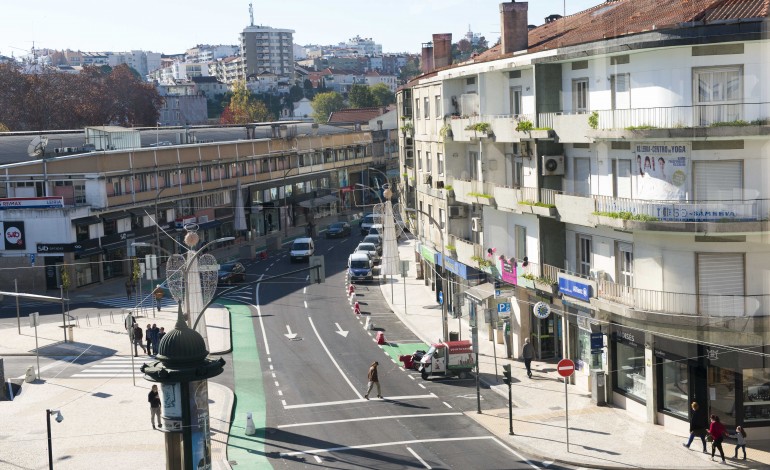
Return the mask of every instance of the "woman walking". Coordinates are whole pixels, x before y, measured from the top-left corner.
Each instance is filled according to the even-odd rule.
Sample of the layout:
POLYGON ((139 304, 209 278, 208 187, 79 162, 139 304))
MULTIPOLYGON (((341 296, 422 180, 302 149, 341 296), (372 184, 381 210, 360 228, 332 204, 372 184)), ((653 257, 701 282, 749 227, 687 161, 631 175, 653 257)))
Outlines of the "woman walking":
POLYGON ((717 415, 713 414, 711 416, 711 424, 709 430, 709 434, 712 439, 712 443, 711 460, 714 461, 715 451, 717 449, 719 450, 722 461, 722 463, 726 463, 722 446, 723 439, 727 434, 726 428, 721 424, 720 419, 717 415))

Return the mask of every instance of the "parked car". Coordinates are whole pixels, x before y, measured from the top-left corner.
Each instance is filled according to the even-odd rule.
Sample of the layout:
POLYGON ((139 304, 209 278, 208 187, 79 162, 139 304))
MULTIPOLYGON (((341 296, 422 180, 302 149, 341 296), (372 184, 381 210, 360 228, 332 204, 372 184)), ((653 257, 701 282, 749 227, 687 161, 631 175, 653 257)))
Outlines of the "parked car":
POLYGON ((365 235, 369 234, 369 231, 372 225, 382 222, 382 216, 379 214, 370 213, 370 214, 365 215, 361 221, 360 226, 361 235, 365 235))
POLYGON ((368 253, 360 252, 356 252, 349 255, 348 266, 348 272, 351 282, 362 281, 371 281, 374 279, 373 272, 373 267, 374 263, 368 253))
POLYGON ((294 240, 290 253, 290 260, 292 263, 296 261, 309 261, 309 257, 314 254, 314 243, 312 238, 298 238, 294 240))
POLYGON ((359 243, 354 252, 354 253, 359 252, 367 253, 371 257, 376 265, 379 260, 379 256, 377 248, 373 243, 359 243))
POLYGON ((329 226, 326 232, 326 238, 335 238, 349 236, 351 235, 351 229, 350 225, 346 222, 337 222, 329 226))
POLYGON ((378 223, 377 224, 373 224, 370 228, 368 234, 371 235, 376 235, 383 236, 384 232, 384 228, 382 224, 378 223))
POLYGON ((241 263, 235 262, 233 263, 226 263, 220 265, 218 273, 218 284, 232 284, 238 282, 245 282, 245 268, 241 263))
POLYGON ((380 255, 382 254, 382 238, 380 235, 374 234, 372 235, 368 235, 363 239, 361 243, 374 243, 377 248, 380 255))

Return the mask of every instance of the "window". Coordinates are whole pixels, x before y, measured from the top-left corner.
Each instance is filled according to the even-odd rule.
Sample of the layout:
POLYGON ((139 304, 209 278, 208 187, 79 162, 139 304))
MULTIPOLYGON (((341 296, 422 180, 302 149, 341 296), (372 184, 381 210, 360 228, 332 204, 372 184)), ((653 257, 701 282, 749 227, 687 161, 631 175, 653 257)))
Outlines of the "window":
POLYGON ((630 74, 619 74, 611 76, 611 92, 612 90, 611 103, 612 109, 630 109, 630 74))
POLYGON ((592 241, 591 237, 582 235, 577 235, 578 247, 578 273, 586 276, 590 275, 592 263, 592 241))
POLYGON ((415 101, 415 118, 418 119, 420 118, 420 103, 419 98, 416 98, 415 101))
POLYGON ((432 173, 432 163, 431 154, 430 152, 426 152, 426 165, 425 170, 430 173, 431 171, 432 173))
POLYGON ((424 118, 427 119, 430 117, 430 102, 429 97, 425 97, 424 100, 424 118))
POLYGON ((417 150, 417 162, 418 170, 422 170, 422 159, 421 150, 417 150))
POLYGON ((516 86, 509 89, 510 93, 509 100, 510 98, 510 114, 514 116, 519 116, 522 112, 521 105, 522 91, 521 86, 516 86))
POLYGON ((631 177, 631 160, 612 160, 612 171, 614 176, 613 183, 613 197, 631 198, 632 194, 631 177))
POLYGON ((524 257, 527 257, 526 240, 526 227, 517 225, 515 227, 515 258, 518 260, 523 260, 524 257))
POLYGON ((591 175, 590 162, 590 158, 575 158, 574 172, 573 176, 574 192, 576 195, 587 196, 591 195, 590 180, 591 175))
POLYGON ((699 313, 703 315, 726 316, 742 316, 744 312, 745 278, 745 255, 741 253, 697 253, 697 280, 699 313))
POLYGON ((469 152, 470 178, 472 180, 479 180, 481 173, 481 164, 478 152, 469 152))
POLYGON ((441 103, 441 95, 435 95, 434 100, 435 100, 434 104, 435 110, 435 117, 437 118, 441 118, 442 116, 441 103))
POLYGON ((693 161, 694 194, 696 201, 713 201, 719 206, 718 201, 743 200, 743 161, 723 161, 693 161))
POLYGON ((729 122, 741 119, 742 83, 742 66, 731 66, 729 67, 699 68, 693 70, 695 111, 696 125, 706 126, 716 122, 729 122))
POLYGON ((444 158, 442 153, 437 153, 438 173, 439 176, 443 176, 444 172, 444 158))
POLYGON ((642 332, 628 333, 624 329, 622 333, 618 332, 613 333, 613 349, 616 368, 613 372, 615 375, 615 384, 616 390, 625 395, 642 402, 646 402, 646 381, 645 352, 643 344, 639 344, 633 341, 643 341, 643 337, 637 339, 636 336, 644 336, 642 332))
POLYGON ((628 287, 633 287, 633 249, 631 244, 625 243, 618 243, 617 248, 617 279, 619 284, 628 287))
POLYGON ((661 394, 661 401, 660 406, 662 410, 686 420, 689 416, 689 369, 687 360, 671 360, 660 358, 659 363, 662 379, 660 386, 661 394))
POLYGON ((573 111, 576 113, 584 113, 588 111, 588 78, 582 78, 572 80, 572 97, 573 111))
POLYGON ((440 226, 442 230, 445 228, 446 224, 446 213, 444 209, 443 208, 439 208, 439 220, 440 226))
POLYGON ((770 420, 770 379, 770 368, 758 369, 744 369, 743 372, 744 420, 746 422, 770 420))

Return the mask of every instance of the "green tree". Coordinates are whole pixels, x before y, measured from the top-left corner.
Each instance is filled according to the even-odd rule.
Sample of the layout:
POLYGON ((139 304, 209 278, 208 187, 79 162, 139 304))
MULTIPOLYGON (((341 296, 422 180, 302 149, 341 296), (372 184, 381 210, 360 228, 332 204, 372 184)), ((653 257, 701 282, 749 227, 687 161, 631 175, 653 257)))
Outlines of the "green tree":
POLYGON ((244 81, 235 82, 229 102, 223 111, 219 121, 224 124, 242 124, 254 122, 262 122, 270 120, 271 115, 267 108, 263 102, 253 98, 244 81))
POLYGON ((344 100, 341 94, 334 92, 318 93, 313 100, 312 105, 314 110, 313 117, 316 123, 324 123, 328 121, 329 115, 333 112, 344 108, 344 100))
POLYGON ((403 83, 408 81, 412 78, 421 74, 420 66, 418 57, 408 60, 406 64, 400 69, 399 74, 399 80, 403 83))
POLYGON ((375 106, 379 106, 383 107, 395 103, 395 95, 386 84, 382 83, 378 83, 370 87, 370 91, 372 95, 374 100, 375 106))
POLYGON ((308 79, 305 79, 303 83, 304 96, 309 99, 313 99, 312 98, 314 94, 313 86, 312 82, 308 79))
POLYGON ((356 84, 351 87, 348 96, 348 98, 351 108, 362 108, 375 106, 375 101, 370 89, 369 86, 365 85, 356 84))
POLYGON ((301 87, 297 85, 294 85, 290 88, 289 93, 289 97, 292 103, 296 102, 300 100, 304 97, 304 93, 302 87, 301 87))

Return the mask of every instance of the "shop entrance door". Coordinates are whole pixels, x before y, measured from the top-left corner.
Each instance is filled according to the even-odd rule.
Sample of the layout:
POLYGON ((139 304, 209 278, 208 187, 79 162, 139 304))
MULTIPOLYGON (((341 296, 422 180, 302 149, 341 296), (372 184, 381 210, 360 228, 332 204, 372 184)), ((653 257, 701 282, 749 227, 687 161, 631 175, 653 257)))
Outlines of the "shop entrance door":
POLYGON ((532 320, 535 327, 533 333, 533 344, 536 350, 537 358, 541 360, 546 359, 553 359, 561 357, 562 345, 561 317, 553 313, 544 319, 540 319, 532 315, 532 320))
POLYGON ((722 423, 728 429, 735 429, 736 423, 736 403, 737 375, 734 370, 710 365, 708 368, 708 395, 710 410, 710 414, 715 414, 719 416, 722 423))

